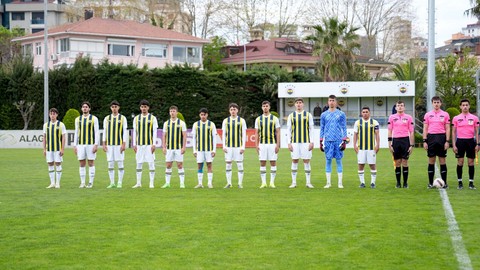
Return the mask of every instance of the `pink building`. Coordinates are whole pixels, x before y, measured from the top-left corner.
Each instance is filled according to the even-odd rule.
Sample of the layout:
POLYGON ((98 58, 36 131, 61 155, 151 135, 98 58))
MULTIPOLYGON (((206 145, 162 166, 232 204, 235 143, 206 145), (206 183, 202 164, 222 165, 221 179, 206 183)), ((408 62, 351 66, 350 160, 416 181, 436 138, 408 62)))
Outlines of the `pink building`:
MULTIPOLYGON (((141 67, 146 64, 149 68, 162 67, 168 65, 183 65, 187 63, 192 66, 202 68, 202 46, 210 41, 185 34, 176 32, 147 24, 133 21, 92 18, 87 20, 48 29, 48 67, 53 68, 62 64, 72 65, 77 57, 84 56, 89 56, 94 64, 98 63, 105 59, 112 63, 132 64, 141 67)), ((44 67, 44 31, 17 38, 13 40, 21 43, 23 54, 32 56, 34 66, 40 69, 44 67)))

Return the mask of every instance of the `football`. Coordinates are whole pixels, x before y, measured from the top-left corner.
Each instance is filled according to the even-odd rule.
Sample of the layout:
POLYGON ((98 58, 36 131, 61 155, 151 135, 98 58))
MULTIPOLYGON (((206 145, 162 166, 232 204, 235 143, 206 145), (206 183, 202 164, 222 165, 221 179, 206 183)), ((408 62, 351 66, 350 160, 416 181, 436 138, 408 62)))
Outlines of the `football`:
POLYGON ((442 188, 444 187, 445 183, 441 178, 436 178, 433 183, 433 186, 437 188, 437 189, 442 188))

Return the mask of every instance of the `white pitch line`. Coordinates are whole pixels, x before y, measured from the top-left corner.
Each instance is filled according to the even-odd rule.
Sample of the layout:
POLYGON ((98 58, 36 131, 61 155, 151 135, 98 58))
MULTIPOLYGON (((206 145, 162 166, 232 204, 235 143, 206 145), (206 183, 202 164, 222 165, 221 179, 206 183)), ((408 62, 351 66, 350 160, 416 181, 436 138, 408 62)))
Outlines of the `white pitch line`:
MULTIPOLYGON (((454 214, 453 209, 450 203, 448 195, 445 189, 440 189, 439 191, 448 226, 448 230, 450 235, 453 247, 455 251, 455 255, 459 264, 459 269, 472 270, 471 260, 463 242, 462 235, 454 214)), ((437 177, 440 175, 438 166, 435 164, 436 173, 437 177)))

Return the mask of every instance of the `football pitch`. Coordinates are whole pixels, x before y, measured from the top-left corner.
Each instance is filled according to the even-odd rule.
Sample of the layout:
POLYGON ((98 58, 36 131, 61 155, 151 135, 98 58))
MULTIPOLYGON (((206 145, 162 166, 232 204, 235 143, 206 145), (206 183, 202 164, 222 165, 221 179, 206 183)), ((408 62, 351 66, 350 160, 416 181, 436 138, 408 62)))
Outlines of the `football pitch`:
MULTIPOLYGON (((460 244, 471 261, 470 268, 480 269, 480 214, 480 190, 456 190, 456 161, 450 150, 448 159, 448 176, 450 187, 446 192, 462 237, 458 242, 452 241, 450 232, 454 229, 446 217, 440 190, 427 190, 427 158, 424 149, 415 149, 410 161, 409 189, 396 189, 391 155, 384 148, 379 152, 377 160, 377 189, 359 189, 356 160, 353 149, 347 149, 344 161, 344 190, 336 189, 336 173, 332 174, 332 189, 322 189, 325 184, 324 155, 316 148, 312 160, 312 182, 316 189, 305 189, 305 177, 300 164, 296 189, 290 189, 290 157, 286 148, 280 151, 275 189, 260 189, 259 163, 254 150, 249 148, 245 155, 244 189, 236 188, 237 177, 235 164, 233 176, 234 188, 226 190, 223 155, 219 148, 214 164, 214 189, 193 189, 197 182, 195 161, 190 149, 185 156, 186 189, 179 189, 177 169, 173 170, 172 189, 159 189, 164 182, 164 156, 157 148, 156 189, 148 189, 148 166, 144 164, 143 189, 131 189, 135 182, 135 158, 132 149, 127 149, 123 189, 106 189, 109 183, 104 152, 100 148, 96 163, 96 177, 93 189, 79 189, 78 163, 71 149, 67 149, 64 160, 61 189, 45 189, 49 184, 47 168, 41 149, 0 149, 0 269, 458 269, 466 266, 457 260, 460 244)), ((480 188, 480 167, 476 165, 477 184, 480 188)), ((370 182, 370 174, 367 168, 365 175, 367 186, 370 182)), ((468 178, 466 166, 463 178, 468 178)))

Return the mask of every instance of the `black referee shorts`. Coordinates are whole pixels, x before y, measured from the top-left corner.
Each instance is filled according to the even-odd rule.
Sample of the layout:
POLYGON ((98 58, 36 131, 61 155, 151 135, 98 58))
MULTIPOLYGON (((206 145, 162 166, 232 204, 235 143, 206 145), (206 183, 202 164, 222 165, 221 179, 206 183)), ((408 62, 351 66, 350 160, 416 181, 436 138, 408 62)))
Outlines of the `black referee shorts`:
POLYGON ((436 157, 434 156, 442 157, 446 157, 447 155, 447 150, 445 150, 446 136, 445 134, 428 134, 427 137, 427 142, 428 146, 427 155, 429 157, 436 157))
POLYGON ((476 146, 475 141, 472 137, 471 139, 457 139, 456 142, 456 146, 458 150, 456 156, 455 154, 456 158, 464 158, 465 154, 467 158, 474 159, 475 157, 475 148, 476 146))
POLYGON ((410 145, 410 141, 409 137, 402 137, 400 138, 393 138, 392 141, 392 146, 394 151, 393 154, 394 160, 403 159, 408 160, 409 156, 409 152, 408 152, 410 145))

